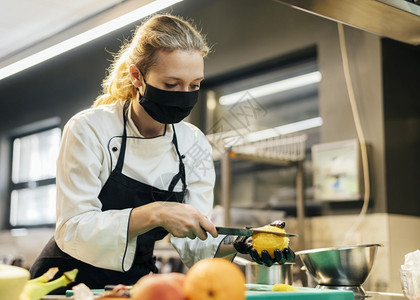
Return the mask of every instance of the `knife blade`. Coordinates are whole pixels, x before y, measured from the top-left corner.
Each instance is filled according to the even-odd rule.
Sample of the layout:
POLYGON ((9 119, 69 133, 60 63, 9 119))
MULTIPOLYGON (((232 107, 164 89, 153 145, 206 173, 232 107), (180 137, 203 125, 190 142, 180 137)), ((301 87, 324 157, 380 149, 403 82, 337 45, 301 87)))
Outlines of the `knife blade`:
POLYGON ((284 237, 297 237, 297 234, 289 233, 273 232, 269 231, 261 230, 257 228, 252 228, 248 229, 242 228, 222 227, 218 226, 216 228, 219 234, 234 235, 243 236, 247 236, 245 237, 251 236, 255 233, 262 233, 273 234, 278 235, 284 237))

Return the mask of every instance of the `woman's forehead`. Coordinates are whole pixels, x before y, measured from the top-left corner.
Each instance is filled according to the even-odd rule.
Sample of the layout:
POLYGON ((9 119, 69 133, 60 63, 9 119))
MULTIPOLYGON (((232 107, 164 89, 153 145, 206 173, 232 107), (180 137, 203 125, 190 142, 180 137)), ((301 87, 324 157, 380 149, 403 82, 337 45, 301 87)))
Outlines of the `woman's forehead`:
POLYGON ((161 77, 170 77, 174 78, 194 80, 202 78, 204 73, 204 60, 200 52, 195 50, 189 51, 184 50, 164 51, 157 51, 155 64, 150 68, 150 73, 155 73, 161 77))

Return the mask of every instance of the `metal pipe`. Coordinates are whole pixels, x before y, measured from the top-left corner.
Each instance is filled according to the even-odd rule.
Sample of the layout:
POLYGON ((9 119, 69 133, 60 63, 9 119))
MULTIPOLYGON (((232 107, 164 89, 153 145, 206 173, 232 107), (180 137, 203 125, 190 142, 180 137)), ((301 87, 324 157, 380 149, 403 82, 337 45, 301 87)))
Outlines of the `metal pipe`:
POLYGON ((221 165, 221 193, 222 205, 224 209, 224 226, 230 226, 231 221, 230 210, 231 206, 230 199, 231 174, 231 157, 230 159, 231 150, 226 150, 223 154, 221 165))
POLYGON ((305 249, 305 216, 304 193, 304 170, 303 166, 304 162, 303 160, 297 162, 297 166, 296 187, 296 196, 297 220, 299 239, 299 249, 305 249))

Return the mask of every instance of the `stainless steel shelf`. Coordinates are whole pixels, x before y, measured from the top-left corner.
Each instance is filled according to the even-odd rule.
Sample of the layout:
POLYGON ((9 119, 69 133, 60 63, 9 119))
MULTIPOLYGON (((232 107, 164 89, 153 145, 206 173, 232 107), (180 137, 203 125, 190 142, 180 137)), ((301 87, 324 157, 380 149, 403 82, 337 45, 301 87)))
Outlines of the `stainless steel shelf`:
POLYGON ((305 249, 305 242, 304 223, 305 215, 304 205, 303 162, 305 158, 306 144, 307 135, 280 135, 265 139, 253 141, 246 140, 246 138, 237 136, 229 132, 224 132, 208 135, 207 137, 213 148, 213 160, 221 160, 221 200, 224 211, 224 226, 231 226, 231 193, 230 195, 232 168, 232 160, 241 160, 259 162, 276 165, 288 166, 297 168, 296 183, 296 204, 297 212, 298 232, 299 237, 298 242, 298 249, 305 249))

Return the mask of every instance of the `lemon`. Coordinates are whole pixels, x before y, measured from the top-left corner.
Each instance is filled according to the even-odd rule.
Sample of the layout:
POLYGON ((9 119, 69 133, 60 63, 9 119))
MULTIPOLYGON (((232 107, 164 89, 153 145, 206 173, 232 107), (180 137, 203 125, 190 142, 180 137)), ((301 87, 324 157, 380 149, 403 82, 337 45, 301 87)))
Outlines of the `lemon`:
POLYGON ((272 288, 273 291, 296 291, 296 289, 294 287, 287 284, 274 284, 272 288))
MULTIPOLYGON (((252 244, 254 248, 260 256, 263 250, 267 250, 271 257, 274 258, 274 250, 277 249, 283 250, 289 246, 289 237, 282 237, 274 234, 266 233, 254 233, 252 237, 252 244)), ((284 229, 274 226, 267 225, 259 228, 258 229, 266 231, 287 233, 284 229)))

